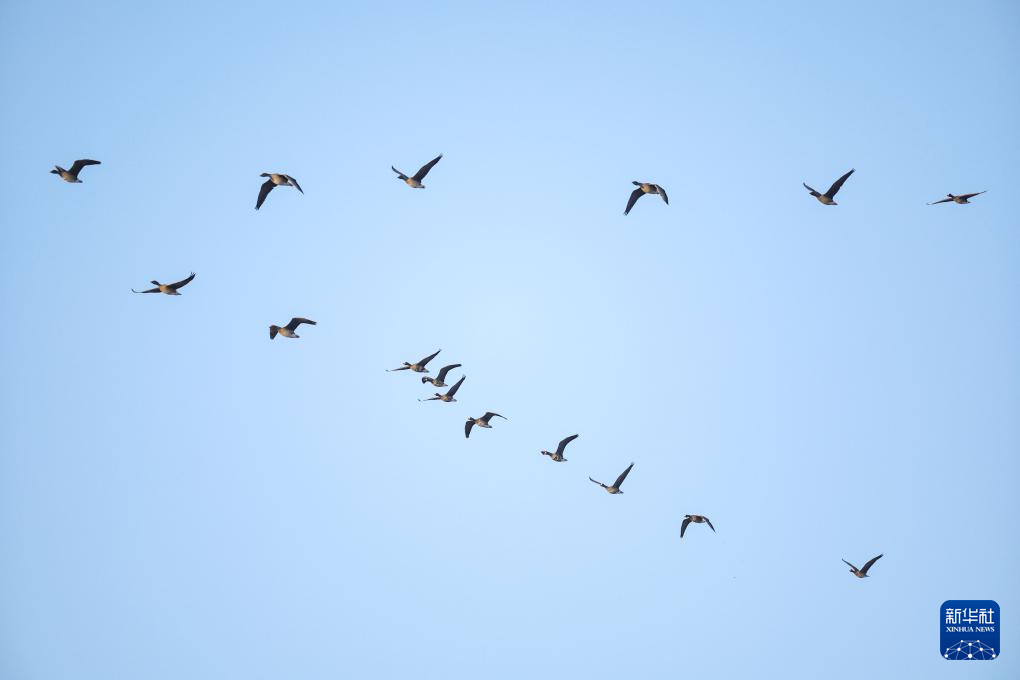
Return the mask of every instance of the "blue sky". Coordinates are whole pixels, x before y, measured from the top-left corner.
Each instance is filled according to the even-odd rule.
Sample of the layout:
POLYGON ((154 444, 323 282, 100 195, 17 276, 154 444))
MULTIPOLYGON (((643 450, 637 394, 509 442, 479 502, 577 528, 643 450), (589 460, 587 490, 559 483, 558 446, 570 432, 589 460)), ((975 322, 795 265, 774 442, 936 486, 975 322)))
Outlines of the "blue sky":
POLYGON ((938 607, 946 599, 995 599, 1003 609, 1002 657, 971 672, 987 678, 1019 675, 1017 498, 1020 395, 1020 236, 1010 191, 1018 184, 1018 8, 1013 3, 855 3, 850 6, 586 3, 505 7, 390 3, 346 9, 327 4, 148 5, 50 2, 0 5, 1 296, 4 313, 0 485, 0 676, 13 679, 256 678, 957 677, 960 670, 938 657, 938 607), (467 378, 455 404, 417 402, 431 393, 413 374, 383 371, 443 348, 433 365, 458 362, 467 378), (278 189, 254 212, 262 171, 291 173, 305 190, 278 189), (268 338, 267 327, 298 315, 318 320, 295 341, 268 338), (150 280, 175 281, 197 271, 181 297, 131 295, 150 280), (661 183, 672 204, 647 196, 624 218, 632 179, 661 183), (103 161, 70 186, 46 172, 83 156, 103 161), (390 164, 409 172, 443 152, 421 192, 397 182, 390 164), (823 188, 854 167, 833 208, 818 205, 800 184, 823 188), (463 421, 489 409, 509 417, 464 439, 463 421), (633 460, 624 495, 609 497, 586 477, 610 481, 633 460), (925 205, 945 194, 983 191, 971 206, 925 205), (884 552, 868 580, 853 579, 840 558, 859 564, 884 552), (678 540, 684 513, 708 514, 719 533, 697 524, 678 540), (538 455, 576 432, 564 465, 538 455))

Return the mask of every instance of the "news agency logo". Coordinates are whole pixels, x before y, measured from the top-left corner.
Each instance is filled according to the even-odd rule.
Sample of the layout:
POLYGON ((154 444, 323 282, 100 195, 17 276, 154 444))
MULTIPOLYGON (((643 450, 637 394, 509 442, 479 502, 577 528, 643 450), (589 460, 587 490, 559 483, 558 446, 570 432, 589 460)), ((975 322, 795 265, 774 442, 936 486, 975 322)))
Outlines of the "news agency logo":
POLYGON ((999 656, 1000 630, 1000 613, 998 604, 991 600, 951 600, 943 603, 940 610, 941 630, 941 655, 948 660, 992 660, 999 656))

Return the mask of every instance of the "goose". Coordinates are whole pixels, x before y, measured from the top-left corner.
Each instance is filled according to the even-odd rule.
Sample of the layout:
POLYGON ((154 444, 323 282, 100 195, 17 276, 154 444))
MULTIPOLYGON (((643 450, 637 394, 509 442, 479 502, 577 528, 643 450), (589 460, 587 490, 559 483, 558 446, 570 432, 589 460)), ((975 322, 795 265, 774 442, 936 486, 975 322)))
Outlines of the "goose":
POLYGON ((660 195, 665 203, 668 205, 668 197, 665 190, 660 185, 644 182, 635 181, 631 182, 638 187, 631 194, 625 210, 624 215, 628 215, 631 210, 639 198, 645 194, 660 195))
POLYGON ((422 359, 414 364, 404 362, 403 366, 393 369, 388 369, 388 372, 396 371, 409 370, 420 373, 427 373, 428 371, 425 367, 431 360, 441 352, 441 348, 434 353, 422 359))
POLYGON ((422 384, 430 383, 435 387, 443 387, 447 386, 444 380, 449 371, 453 369, 461 366, 461 364, 453 364, 442 367, 439 372, 436 378, 424 376, 421 379, 422 384))
POLYGON ((467 376, 462 376, 445 394, 434 393, 436 394, 434 396, 424 400, 418 400, 423 401, 437 400, 445 402, 455 402, 456 400, 454 396, 467 376))
POLYGON ((436 165, 443 156, 441 154, 424 165, 411 178, 406 175, 391 165, 391 169, 397 174, 399 179, 402 180, 412 188, 426 188, 421 182, 432 168, 436 165))
POLYGON ((970 203, 969 199, 987 192, 982 190, 981 192, 959 195, 947 194, 946 198, 927 204, 932 205, 943 203, 952 202, 959 204, 968 204, 970 203))
POLYGON ((132 289, 133 293, 162 293, 175 296, 180 295, 177 289, 184 287, 194 279, 196 275, 193 271, 188 277, 178 282, 167 284, 161 284, 155 280, 150 281, 155 287, 151 289, 140 291, 132 289))
POLYGON ((568 461, 563 456, 565 449, 568 444, 580 435, 576 434, 567 437, 560 441, 555 452, 551 452, 543 450, 540 453, 551 458, 552 461, 557 462, 564 462, 568 461))
POLYGON ((837 203, 833 200, 836 194, 845 182, 856 170, 852 169, 836 180, 828 190, 822 195, 805 183, 803 185, 810 193, 814 197, 820 202, 825 205, 837 205, 837 203))
POLYGON ((691 523, 707 523, 714 533, 715 532, 714 527, 711 522, 707 517, 699 515, 685 515, 685 518, 682 523, 680 535, 682 540, 687 527, 691 523))
POLYGON ((612 486, 608 486, 590 477, 589 480, 596 484, 598 484, 610 494, 622 494, 623 492, 620 488, 626 478, 634 465, 633 461, 618 477, 612 486))
POLYGON ((318 325, 315 321, 306 318, 298 317, 293 317, 289 323, 282 327, 275 325, 270 325, 270 338, 274 340, 277 334, 284 337, 296 339, 301 337, 294 332, 300 324, 318 325))
POLYGON ((476 425, 483 428, 491 428, 489 421, 493 416, 505 419, 505 417, 497 413, 491 412, 486 412, 482 417, 478 418, 469 417, 465 424, 465 437, 469 438, 472 427, 476 425))
POLYGON ((292 177, 288 175, 280 173, 261 173, 260 177, 265 177, 269 178, 261 185, 261 187, 255 208, 257 211, 261 206, 272 189, 276 186, 291 186, 295 188, 303 194, 303 191, 297 181, 292 177))
POLYGON ((883 556, 882 553, 865 563, 863 567, 859 569, 844 559, 842 561, 850 567, 850 572, 858 578, 864 578, 869 576, 868 571, 875 562, 883 556))
POLYGON ((86 166, 102 164, 98 161, 89 159, 79 159, 74 161, 70 169, 65 170, 57 164, 49 173, 58 175, 64 181, 70 183, 82 183, 78 176, 81 170, 86 166))

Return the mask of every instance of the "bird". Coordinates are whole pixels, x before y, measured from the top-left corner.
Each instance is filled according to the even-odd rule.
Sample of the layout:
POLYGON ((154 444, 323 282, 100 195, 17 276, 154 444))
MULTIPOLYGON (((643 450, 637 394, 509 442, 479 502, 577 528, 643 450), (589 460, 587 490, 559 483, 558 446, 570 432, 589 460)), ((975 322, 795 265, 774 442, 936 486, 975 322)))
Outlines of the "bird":
POLYGON ((180 295, 177 289, 184 287, 194 279, 196 275, 193 271, 188 277, 180 281, 168 284, 161 284, 155 280, 150 281, 155 287, 148 290, 139 291, 132 289, 133 293, 162 293, 175 296, 180 295))
POLYGON ((836 194, 845 182, 856 170, 852 169, 836 180, 828 190, 824 194, 820 194, 814 189, 809 186, 804 182, 803 185, 810 193, 814 197, 820 202, 825 205, 837 205, 837 203, 833 200, 836 194))
POLYGON ((682 523, 680 535, 682 540, 687 527, 691 523, 707 523, 710 528, 715 532, 714 527, 711 522, 707 517, 699 515, 685 515, 685 518, 682 523))
POLYGON ((863 568, 859 569, 849 562, 844 559, 842 561, 850 567, 850 572, 858 578, 864 578, 869 576, 867 572, 875 562, 883 556, 881 553, 864 564, 863 568))
POLYGON ((407 362, 403 362, 403 366, 393 369, 388 369, 388 372, 396 371, 409 370, 420 373, 427 373, 428 371, 425 367, 431 360, 441 352, 441 349, 413 364, 407 362))
POLYGON ((413 188, 426 188, 421 182, 436 163, 444 156, 441 154, 424 165, 410 178, 393 166, 390 168, 399 176, 397 177, 413 188))
POLYGON ((947 194, 946 198, 927 204, 929 205, 933 205, 952 201, 958 204, 968 204, 970 203, 969 199, 981 194, 986 193, 986 191, 960 195, 947 194))
POLYGON ((297 181, 292 177, 288 175, 280 173, 263 173, 259 176, 268 178, 261 186, 255 209, 259 209, 272 189, 276 186, 292 186, 303 194, 303 191, 297 181))
POLYGON ((555 452, 551 452, 543 450, 539 453, 550 457, 553 462, 565 462, 568 460, 562 456, 567 445, 579 436, 578 433, 565 438, 559 442, 558 446, 555 452))
POLYGON ((430 383, 435 387, 443 387, 447 386, 444 380, 449 371, 453 369, 461 366, 461 364, 453 364, 442 367, 439 372, 436 378, 424 376, 421 379, 422 384, 430 383))
POLYGON ((440 394, 437 392, 434 396, 424 400, 418 400, 422 401, 439 400, 445 402, 455 402, 456 400, 454 396, 467 376, 462 376, 447 392, 446 394, 440 394))
POLYGON ((318 325, 315 321, 306 318, 298 317, 293 317, 289 323, 282 327, 275 325, 269 325, 270 338, 274 340, 277 334, 284 337, 296 339, 301 337, 294 332, 300 324, 318 325))
POLYGON ((70 183, 82 183, 78 176, 81 170, 86 166, 102 164, 98 161, 89 159, 79 159, 74 161, 70 169, 66 170, 58 165, 49 173, 58 175, 64 181, 70 183))
POLYGON ((469 417, 465 424, 465 437, 469 438, 472 427, 476 425, 483 428, 491 428, 489 421, 493 416, 505 419, 505 417, 497 413, 491 412, 486 412, 482 417, 478 418, 469 417))
POLYGON ((618 477, 612 486, 608 486, 590 477, 589 480, 596 484, 598 484, 610 494, 622 494, 623 492, 620 487, 635 464, 632 462, 618 477))
POLYGON ((665 203, 668 205, 668 197, 665 190, 659 185, 650 183, 634 181, 631 183, 639 187, 631 193, 624 214, 627 216, 637 201, 642 195, 647 194, 660 195, 665 203))

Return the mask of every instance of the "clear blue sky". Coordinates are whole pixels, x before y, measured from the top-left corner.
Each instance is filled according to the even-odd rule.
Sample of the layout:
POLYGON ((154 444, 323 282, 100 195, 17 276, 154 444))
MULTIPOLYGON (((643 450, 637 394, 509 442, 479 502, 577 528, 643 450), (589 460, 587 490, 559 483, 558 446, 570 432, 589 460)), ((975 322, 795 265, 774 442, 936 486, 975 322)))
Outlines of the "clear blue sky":
POLYGON ((1020 677, 1018 453, 1020 449, 1020 226, 1017 219, 1020 9, 1012 2, 802 3, 529 4, 504 7, 426 3, 274 4, 5 2, 0 7, 0 297, 4 320, 0 436, 0 677, 13 680, 365 678, 958 678, 962 670, 938 657, 938 608, 945 599, 995 599, 1003 609, 1002 657, 966 673, 983 679, 1020 677), (454 404, 417 402, 431 392, 412 374, 383 371, 442 348, 434 366, 458 361, 467 379, 454 404), (259 212, 252 209, 265 171, 291 173, 305 190, 276 189, 259 212), (299 314, 319 321, 297 340, 269 339, 267 327, 299 314), (421 192, 397 182, 390 165, 409 171, 444 152, 421 192), (130 294, 150 280, 171 281, 198 272, 181 297, 130 294), (823 188, 853 166, 836 208, 818 205, 800 184, 823 188), (623 217, 632 179, 663 184, 672 203, 647 196, 623 217), (83 156, 103 161, 71 186, 46 172, 83 156), (463 438, 463 421, 488 409, 510 418, 463 438), (623 496, 608 496, 586 478, 610 480, 634 460, 623 496), (853 579, 840 559, 860 563, 884 552, 868 580, 853 579), (924 205, 948 193, 983 191, 973 205, 924 205), (538 455, 576 431, 564 465, 538 455), (708 514, 719 533, 697 524, 678 540, 684 513, 708 514))

